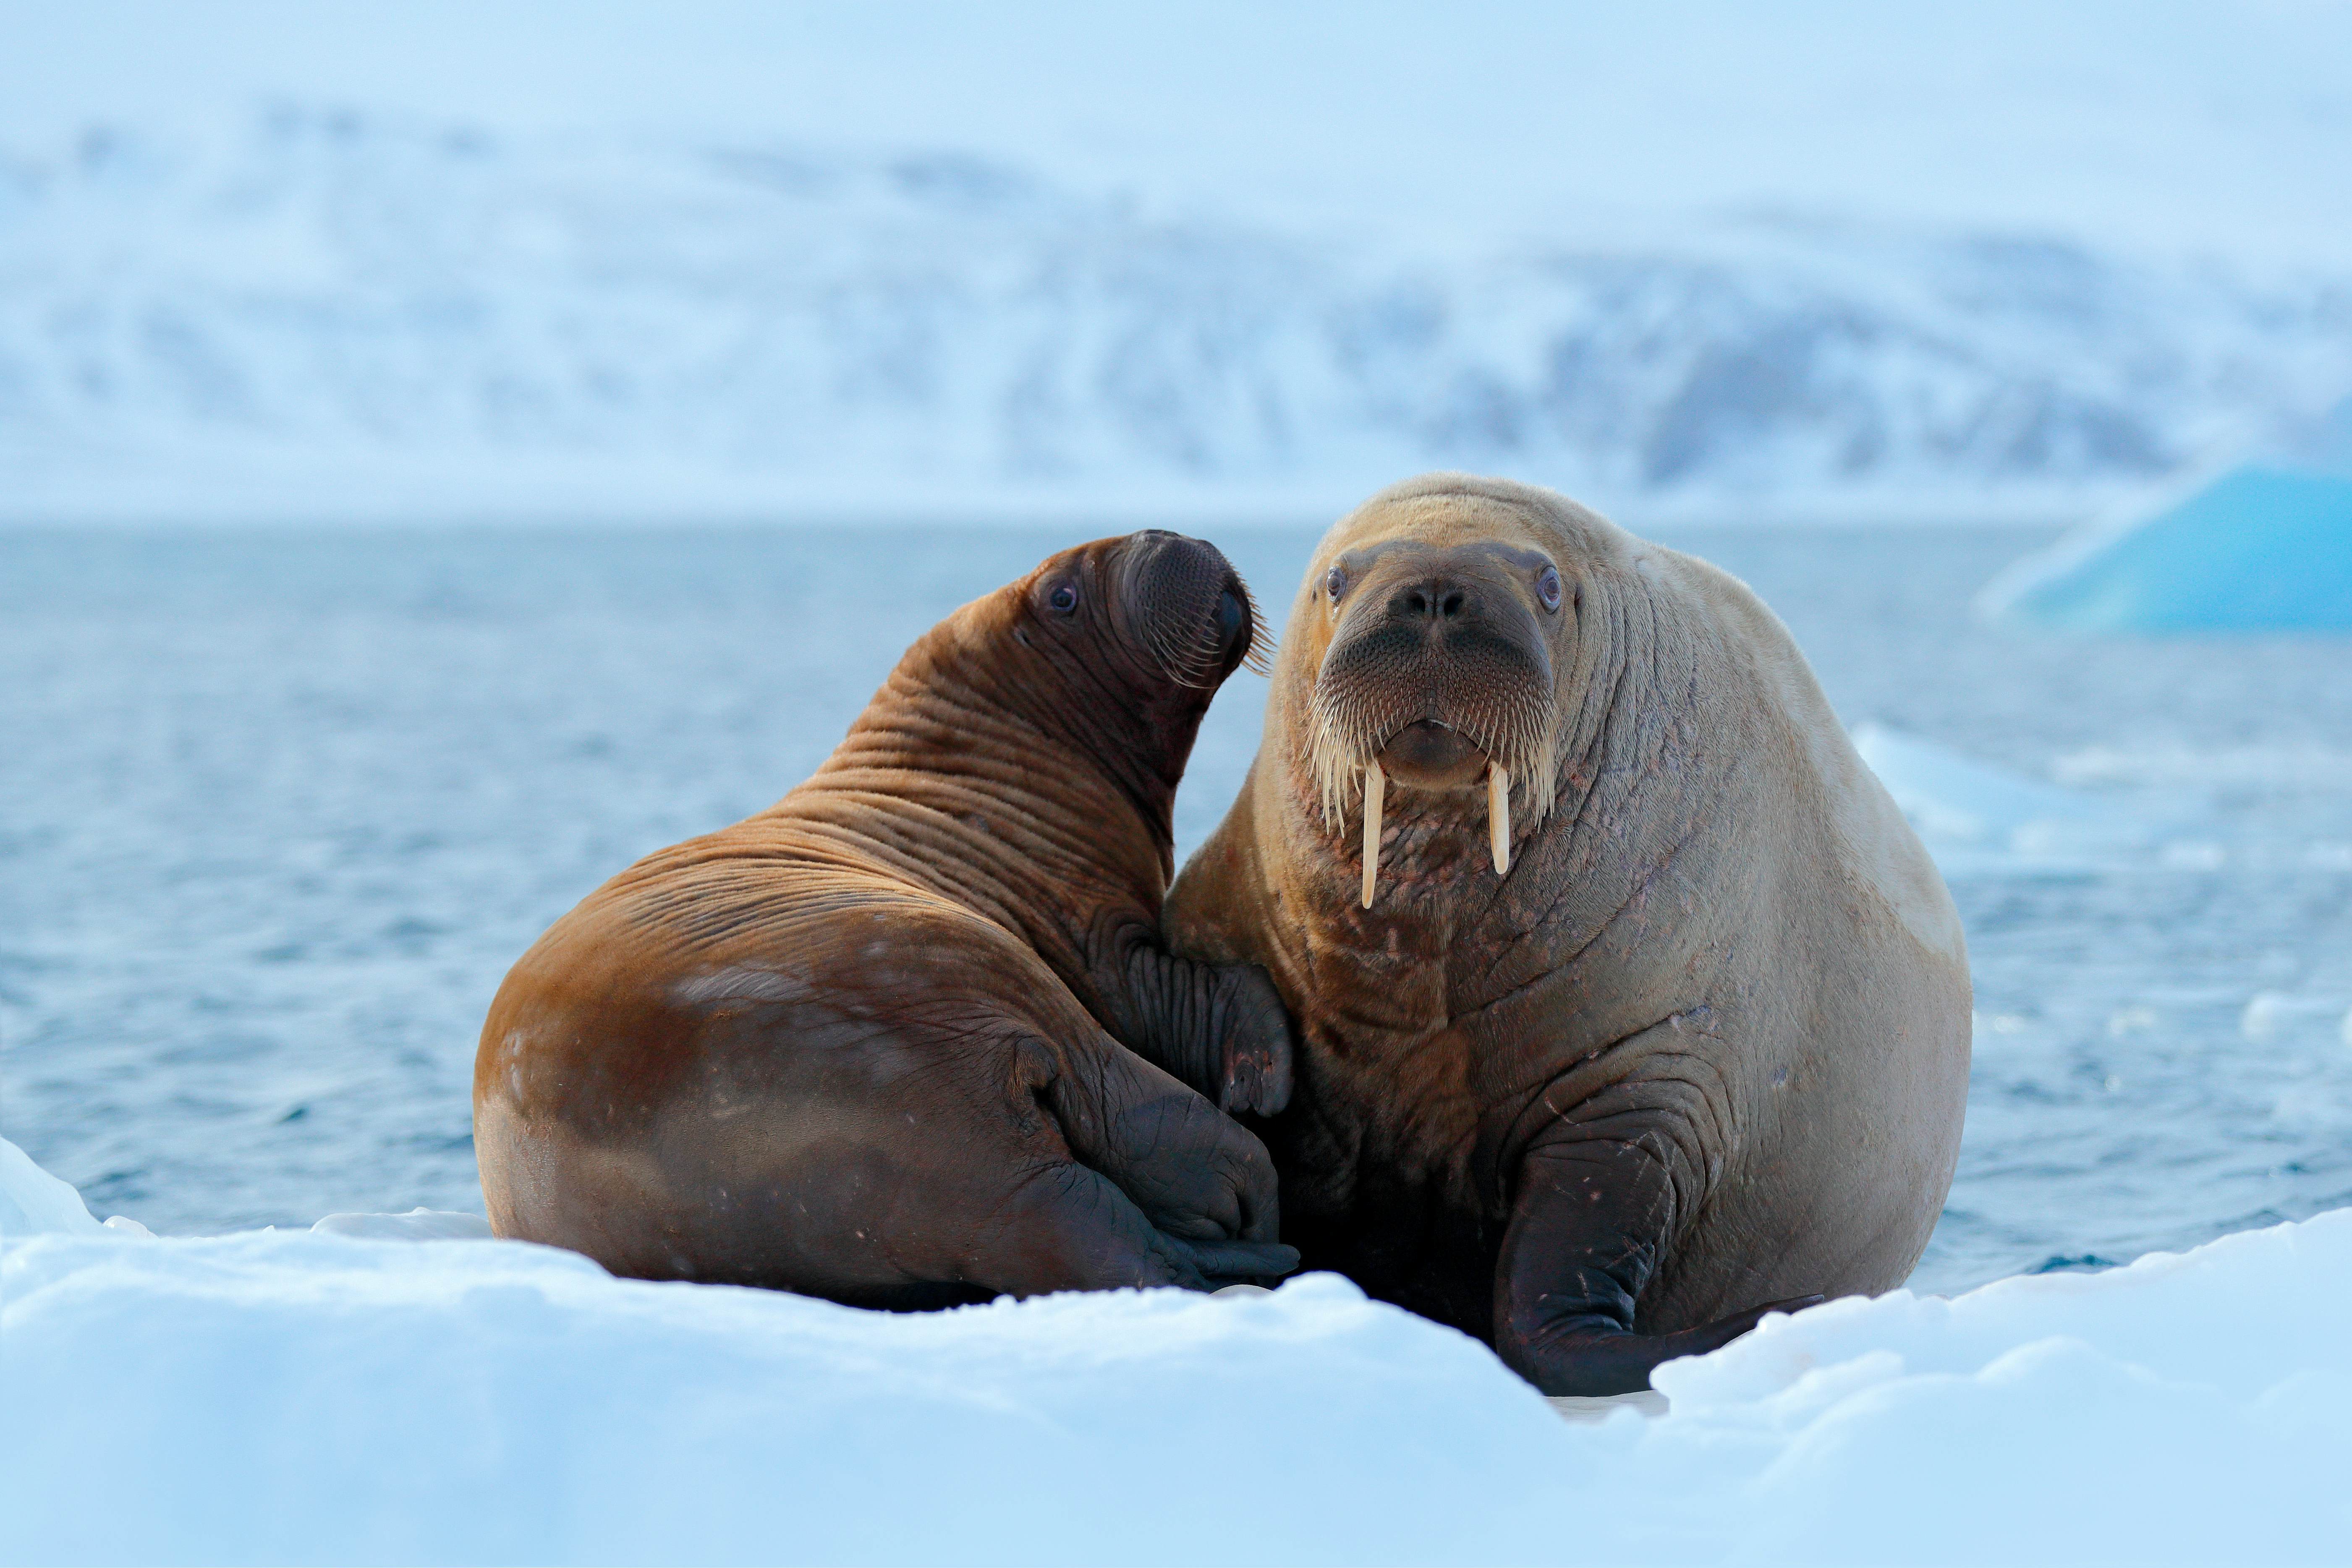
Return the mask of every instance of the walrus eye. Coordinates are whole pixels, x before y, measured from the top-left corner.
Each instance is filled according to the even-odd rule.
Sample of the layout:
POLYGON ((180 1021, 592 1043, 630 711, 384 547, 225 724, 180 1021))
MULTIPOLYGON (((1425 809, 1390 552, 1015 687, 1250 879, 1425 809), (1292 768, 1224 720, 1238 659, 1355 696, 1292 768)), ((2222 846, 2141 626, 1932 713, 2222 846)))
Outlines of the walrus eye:
POLYGON ((1344 569, 1335 565, 1327 573, 1325 583, 1328 595, 1335 601, 1342 595, 1347 584, 1347 577, 1344 569))
POLYGON ((1540 601, 1547 611, 1558 611, 1561 601, 1562 591, 1560 577, 1556 568, 1547 565, 1539 575, 1537 586, 1540 601))
POLYGON ((1066 581, 1055 586, 1048 598, 1048 604, 1055 612, 1066 615, 1074 612, 1077 606, 1079 597, 1076 586, 1066 581))

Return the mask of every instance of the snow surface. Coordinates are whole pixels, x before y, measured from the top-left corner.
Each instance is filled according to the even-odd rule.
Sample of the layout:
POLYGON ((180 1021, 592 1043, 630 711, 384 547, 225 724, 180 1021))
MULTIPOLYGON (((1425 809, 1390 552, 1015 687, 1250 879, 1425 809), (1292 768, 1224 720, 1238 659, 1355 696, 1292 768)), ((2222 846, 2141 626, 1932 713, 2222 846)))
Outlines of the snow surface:
POLYGON ((38 1227, 12 1223, 0 1260, 0 1560, 30 1563, 135 1561, 1255 1563, 2070 1563, 2342 1562, 2352 1528, 2340 1463, 2352 1439, 2352 1365, 2340 1306, 2352 1280, 2352 1209, 2101 1272, 2009 1279, 1951 1300, 1897 1292, 1775 1318, 1725 1351, 1660 1369, 1666 1414, 1565 1422, 1480 1346, 1319 1275, 1231 1299, 1164 1291, 1064 1296, 928 1314, 872 1313, 759 1290, 616 1281, 577 1255, 515 1242, 384 1241, 278 1231, 170 1241, 106 1234, 14 1148, 0 1143, 0 1191, 38 1227))
POLYGON ((2352 470, 2325 471, 2260 463, 2235 466, 2171 503, 2098 522, 2019 563, 1987 587, 1980 604, 1994 618, 2075 632, 2332 632, 2352 630, 2352 470))
POLYGON ((341 1213, 325 1216, 311 1226, 312 1232, 360 1239, 423 1241, 490 1239, 493 1233, 488 1219, 482 1215, 463 1212, 437 1211, 419 1206, 404 1214, 341 1213))

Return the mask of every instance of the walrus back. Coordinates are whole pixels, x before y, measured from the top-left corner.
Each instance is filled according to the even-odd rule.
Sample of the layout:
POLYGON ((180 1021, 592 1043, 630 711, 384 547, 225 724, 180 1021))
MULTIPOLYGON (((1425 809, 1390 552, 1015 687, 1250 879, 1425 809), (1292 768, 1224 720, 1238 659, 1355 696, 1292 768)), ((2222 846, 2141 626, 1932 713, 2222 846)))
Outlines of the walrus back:
POLYGON ((903 1255, 907 1233, 887 1213, 895 1195, 937 1176, 950 1151, 990 1141, 1006 1094, 989 1071, 1027 1033, 1095 1030, 1033 951, 990 920, 883 872, 753 852, 721 837, 669 852, 615 878, 551 929, 511 971, 488 1015, 476 1075, 477 1145, 491 1219, 497 1232, 582 1250, 620 1274, 781 1286, 875 1305, 937 1305, 941 1260, 903 1255), (928 1092, 942 1074, 972 1080, 956 1095, 928 1092))
POLYGON ((1877 776, 1864 763, 1786 624, 1745 582, 1709 562, 1661 547, 1646 546, 1643 553, 1660 564, 1659 578, 1723 633, 1724 647, 1740 667, 1768 712, 1778 716, 1825 822, 1832 829, 1846 871, 1917 944, 1925 956, 1967 975, 1965 937, 1956 906, 1927 849, 1877 776))

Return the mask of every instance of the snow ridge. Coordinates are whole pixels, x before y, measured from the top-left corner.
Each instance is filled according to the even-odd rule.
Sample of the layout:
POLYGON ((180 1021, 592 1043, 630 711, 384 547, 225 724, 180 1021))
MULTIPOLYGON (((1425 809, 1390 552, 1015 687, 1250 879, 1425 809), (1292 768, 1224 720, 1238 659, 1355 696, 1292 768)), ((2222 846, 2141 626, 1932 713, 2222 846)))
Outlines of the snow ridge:
POLYGON ((1903 234, 1827 222, 1758 221, 1606 241, 1533 239, 1449 257, 1357 235, 1287 234, 1062 187, 971 154, 508 135, 340 109, 278 103, 219 138, 94 127, 68 147, 0 152, 0 512, 68 516, 127 504, 126 473, 170 473, 173 506, 270 493, 305 472, 381 473, 462 494, 467 476, 568 468, 635 476, 646 497, 1032 492, 1171 484, 1218 490, 1336 485, 1339 498, 1422 466, 1505 468, 1592 494, 1739 500, 1907 493, 1971 503, 2137 485, 2306 414, 2352 385, 2352 286, 2137 263, 2032 236, 1903 234))

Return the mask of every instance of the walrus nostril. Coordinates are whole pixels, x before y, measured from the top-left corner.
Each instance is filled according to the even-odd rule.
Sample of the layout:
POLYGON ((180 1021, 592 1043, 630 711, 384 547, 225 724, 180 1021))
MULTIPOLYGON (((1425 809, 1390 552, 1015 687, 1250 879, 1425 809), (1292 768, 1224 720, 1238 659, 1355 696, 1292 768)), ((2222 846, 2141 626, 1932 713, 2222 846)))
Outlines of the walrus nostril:
POLYGON ((1470 607, 1470 597, 1465 589, 1443 582, 1413 584, 1403 589, 1391 598, 1389 608, 1390 615, 1401 619, 1454 620, 1463 617, 1470 607))
POLYGON ((1216 609, 1219 646, 1229 658, 1250 630, 1249 619, 1238 596, 1228 587, 1220 596, 1216 609))

